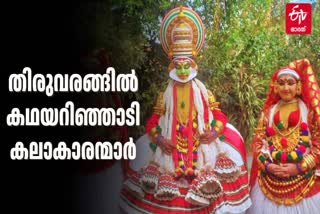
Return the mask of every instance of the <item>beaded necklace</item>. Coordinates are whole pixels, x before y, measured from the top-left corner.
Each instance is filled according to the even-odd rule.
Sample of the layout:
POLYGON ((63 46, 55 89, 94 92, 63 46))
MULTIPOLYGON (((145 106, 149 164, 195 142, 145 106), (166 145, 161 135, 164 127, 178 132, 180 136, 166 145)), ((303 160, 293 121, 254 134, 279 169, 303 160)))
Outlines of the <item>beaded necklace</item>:
POLYGON ((309 135, 308 126, 306 123, 302 122, 300 125, 300 129, 298 133, 297 132, 298 138, 296 139, 298 142, 295 147, 291 150, 292 149, 287 149, 288 147, 288 141, 287 136, 282 136, 280 140, 280 145, 285 149, 281 150, 280 151, 279 145, 275 145, 279 142, 274 142, 276 138, 275 136, 275 132, 273 127, 270 127, 266 129, 266 139, 268 143, 270 153, 273 159, 284 162, 298 162, 302 161, 303 155, 310 146, 310 140, 309 135))
MULTIPOLYGON (((301 115, 300 113, 299 120, 295 126, 291 128, 286 127, 281 120, 276 124, 273 117, 269 118, 273 121, 272 122, 266 130, 266 139, 268 143, 270 153, 272 158, 280 162, 299 162, 303 159, 303 155, 310 146, 310 142, 309 135, 308 126, 306 122, 301 122, 301 115)), ((287 102, 280 101, 279 106, 279 111, 283 107, 290 110, 284 111, 285 119, 289 120, 290 112, 294 111, 298 107, 294 107, 298 100, 294 99, 293 101, 287 102), (292 104, 294 105, 291 107, 287 105, 292 104)))
MULTIPOLYGON (((175 177, 178 178, 184 175, 190 178, 192 178, 195 176, 194 171, 196 169, 197 161, 197 150, 193 151, 194 142, 193 139, 193 128, 192 130, 193 123, 192 119, 193 103, 193 90, 191 85, 188 93, 189 97, 189 108, 188 121, 184 127, 180 125, 178 131, 177 128, 178 124, 177 117, 178 117, 177 112, 177 106, 180 104, 176 103, 175 102, 173 110, 174 114, 173 117, 172 136, 172 140, 176 147, 173 152, 173 157, 175 169, 175 177), (183 157, 183 153, 177 148, 177 131, 181 133, 179 134, 187 137, 188 150, 187 151, 186 162, 183 157)), ((176 83, 173 87, 173 98, 177 103, 177 90, 176 83)), ((179 106, 185 109, 185 106, 179 106)))

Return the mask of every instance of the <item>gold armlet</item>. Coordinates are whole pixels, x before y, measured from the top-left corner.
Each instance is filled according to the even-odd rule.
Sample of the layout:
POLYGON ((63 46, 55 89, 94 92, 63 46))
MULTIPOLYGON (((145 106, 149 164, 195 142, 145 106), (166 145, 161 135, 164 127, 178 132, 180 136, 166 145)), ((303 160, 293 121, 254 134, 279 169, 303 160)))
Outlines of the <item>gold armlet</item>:
POLYGON ((264 117, 264 113, 262 113, 258 121, 257 128, 254 129, 256 135, 257 134, 264 134, 266 129, 265 124, 264 117))
POLYGON ((316 161, 314 156, 310 154, 306 155, 303 159, 301 163, 301 169, 302 171, 306 171, 312 169, 316 166, 316 161))
POLYGON ((217 102, 214 102, 210 103, 209 101, 209 104, 210 110, 221 110, 219 108, 219 104, 221 103, 217 102))
MULTIPOLYGON (((317 144, 313 144, 313 148, 312 146, 310 153, 314 156, 316 164, 320 164, 320 144, 318 143, 317 144)), ((316 139, 317 141, 318 142, 320 142, 320 138, 316 139)))
POLYGON ((265 128, 258 128, 260 127, 256 128, 255 127, 254 132, 255 134, 259 134, 260 135, 265 133, 265 128))
POLYGON ((161 115, 159 116, 164 115, 165 111, 165 109, 157 106, 156 105, 153 109, 153 112, 156 114, 161 115))
POLYGON ((208 101, 210 109, 213 110, 215 109, 220 110, 219 107, 220 103, 216 101, 216 98, 215 97, 210 90, 207 90, 208 94, 208 101))
POLYGON ((153 109, 155 111, 153 112, 159 115, 163 115, 165 112, 164 102, 163 97, 164 93, 162 92, 161 91, 157 99, 156 104, 153 109))

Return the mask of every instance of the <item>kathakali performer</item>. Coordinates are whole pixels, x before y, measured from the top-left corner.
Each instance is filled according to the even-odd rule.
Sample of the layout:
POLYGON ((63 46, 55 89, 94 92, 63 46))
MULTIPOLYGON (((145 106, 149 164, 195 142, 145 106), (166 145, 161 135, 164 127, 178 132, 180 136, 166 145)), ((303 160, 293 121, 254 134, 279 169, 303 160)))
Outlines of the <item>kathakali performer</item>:
POLYGON ((199 16, 192 9, 181 6, 173 9, 164 17, 160 31, 160 39, 163 48, 171 61, 168 67, 170 81, 165 91, 159 93, 153 113, 146 123, 146 134, 139 138, 136 143, 137 149, 137 158, 129 163, 123 188, 121 192, 120 208, 127 213, 244 213, 250 206, 248 174, 246 166, 246 154, 244 142, 239 132, 229 123, 225 114, 219 109, 219 105, 214 96, 197 77, 198 69, 195 59, 203 44, 205 36, 204 26, 199 16))

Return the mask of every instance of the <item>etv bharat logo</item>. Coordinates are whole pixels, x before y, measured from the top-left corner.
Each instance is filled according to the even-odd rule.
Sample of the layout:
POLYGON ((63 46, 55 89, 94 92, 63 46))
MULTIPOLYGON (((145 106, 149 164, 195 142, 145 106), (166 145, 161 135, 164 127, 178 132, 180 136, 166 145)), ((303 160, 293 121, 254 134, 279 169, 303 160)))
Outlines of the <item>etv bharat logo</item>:
POLYGON ((287 3, 286 6, 286 33, 289 34, 310 34, 312 25, 311 23, 312 17, 312 13, 311 4, 307 3, 287 3))

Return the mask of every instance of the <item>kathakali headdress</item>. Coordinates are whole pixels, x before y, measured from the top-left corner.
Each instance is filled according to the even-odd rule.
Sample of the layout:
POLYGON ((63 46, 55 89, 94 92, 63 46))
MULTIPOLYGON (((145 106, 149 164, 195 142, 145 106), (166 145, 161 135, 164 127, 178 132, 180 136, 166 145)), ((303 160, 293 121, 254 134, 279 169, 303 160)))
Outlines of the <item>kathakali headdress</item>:
MULTIPOLYGON (((203 23, 201 19, 197 13, 191 9, 186 7, 180 6, 169 11, 165 16, 162 22, 160 30, 160 41, 165 52, 170 60, 175 60, 180 59, 189 60, 193 69, 197 70, 197 66, 194 60, 197 55, 201 49, 203 45, 205 37, 204 27, 203 23)), ((175 67, 172 61, 169 66, 169 72, 175 67)))

